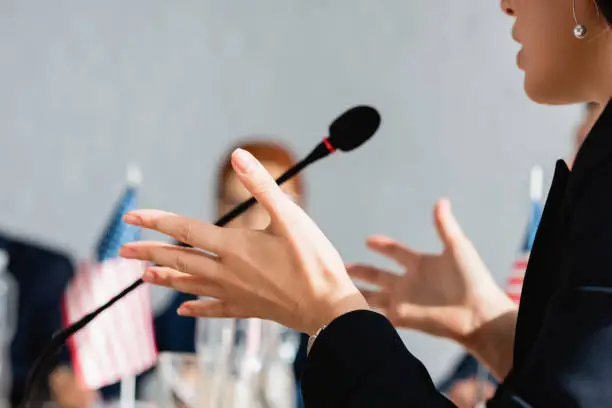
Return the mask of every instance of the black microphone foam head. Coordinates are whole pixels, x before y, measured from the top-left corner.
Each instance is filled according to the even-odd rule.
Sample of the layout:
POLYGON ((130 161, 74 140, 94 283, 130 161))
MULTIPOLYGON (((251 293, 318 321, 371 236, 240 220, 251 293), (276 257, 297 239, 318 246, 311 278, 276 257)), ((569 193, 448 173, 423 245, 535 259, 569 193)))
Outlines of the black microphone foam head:
POLYGON ((343 151, 350 151, 358 147, 368 140, 379 128, 381 121, 380 115, 376 109, 372 107, 363 105, 354 107, 350 109, 335 119, 329 128, 329 134, 328 141, 334 148, 343 151))

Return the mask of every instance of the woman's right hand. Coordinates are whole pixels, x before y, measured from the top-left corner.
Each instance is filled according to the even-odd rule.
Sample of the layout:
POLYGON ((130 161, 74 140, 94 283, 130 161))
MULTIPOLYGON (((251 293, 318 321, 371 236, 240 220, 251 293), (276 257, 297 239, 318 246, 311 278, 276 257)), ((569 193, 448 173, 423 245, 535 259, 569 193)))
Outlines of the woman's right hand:
POLYGON ((200 221, 161 211, 142 210, 128 213, 124 219, 127 223, 157 231, 194 247, 189 248, 152 242, 135 242, 125 245, 120 252, 123 257, 151 262, 157 266, 150 266, 142 277, 145 282, 164 286, 206 298, 187 302, 178 309, 181 315, 196 317, 247 318, 253 317, 275 321, 293 329, 312 335, 338 317, 355 310, 368 309, 368 305, 346 272, 344 262, 334 247, 311 219, 279 187, 273 178, 249 152, 238 149, 232 156, 232 164, 240 181, 269 214, 271 222, 266 230, 258 231, 236 228, 223 228, 200 221))
POLYGON ((440 200, 435 207, 434 214, 435 224, 444 247, 440 254, 428 254, 415 251, 392 239, 381 236, 372 237, 366 242, 370 249, 392 259, 404 269, 405 274, 401 275, 369 265, 358 264, 348 266, 348 272, 353 278, 378 286, 378 290, 362 292, 371 307, 381 310, 397 327, 415 329, 429 334, 453 339, 469 348, 473 336, 482 326, 504 314, 515 309, 515 305, 495 283, 488 269, 452 214, 450 204, 447 200, 440 200))

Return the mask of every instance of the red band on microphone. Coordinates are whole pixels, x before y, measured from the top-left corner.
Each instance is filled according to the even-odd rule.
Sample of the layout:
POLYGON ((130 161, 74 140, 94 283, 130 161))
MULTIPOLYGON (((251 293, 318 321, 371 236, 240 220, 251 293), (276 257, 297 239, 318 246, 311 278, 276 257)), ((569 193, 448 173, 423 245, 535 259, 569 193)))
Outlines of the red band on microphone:
POLYGON ((334 148, 327 138, 324 138, 323 141, 324 144, 330 153, 334 153, 336 149, 334 148))

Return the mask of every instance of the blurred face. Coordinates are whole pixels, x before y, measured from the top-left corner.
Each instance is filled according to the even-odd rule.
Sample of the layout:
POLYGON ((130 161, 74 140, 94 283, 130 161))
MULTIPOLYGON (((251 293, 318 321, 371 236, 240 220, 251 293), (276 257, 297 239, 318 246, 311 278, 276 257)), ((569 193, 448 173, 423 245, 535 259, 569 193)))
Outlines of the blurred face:
POLYGON ((607 23, 597 10, 595 0, 575 0, 575 10, 578 23, 587 26, 587 36, 583 39, 577 39, 572 32, 576 25, 572 11, 572 0, 501 0, 501 6, 504 12, 515 19, 512 36, 522 47, 517 57, 517 64, 525 73, 524 85, 527 95, 536 102, 547 104, 569 104, 595 100, 606 104, 612 95, 612 33, 607 23))
MULTIPOLYGON (((242 185, 234 172, 230 172, 225 181, 225 194, 218 203, 219 217, 232 209, 237 205, 250 198, 250 194, 242 185)), ((260 205, 256 204, 240 216, 228 224, 229 227, 242 228, 258 230, 265 229, 268 225, 270 221, 268 214, 260 205)), ((298 194, 295 181, 290 180, 281 185, 282 190, 287 194, 295 201, 299 203, 301 198, 298 194)), ((288 168, 281 166, 277 163, 263 161, 262 164, 275 179, 284 173, 288 168)))

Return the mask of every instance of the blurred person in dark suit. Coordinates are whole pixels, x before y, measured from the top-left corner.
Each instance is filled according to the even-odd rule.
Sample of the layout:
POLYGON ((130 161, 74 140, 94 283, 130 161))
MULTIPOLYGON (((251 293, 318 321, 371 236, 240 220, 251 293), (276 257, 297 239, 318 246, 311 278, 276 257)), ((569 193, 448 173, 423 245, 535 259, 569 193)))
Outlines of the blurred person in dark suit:
MULTIPOLYGON (((442 380, 439 387, 440 391, 448 395, 451 400, 460 408, 470 408, 474 406, 475 401, 478 397, 479 387, 477 376, 481 368, 479 362, 472 354, 465 353, 458 361, 449 375, 442 380)), ((584 114, 584 118, 576 130, 573 142, 573 152, 572 157, 567 161, 570 167, 577 152, 599 116, 601 112, 602 108, 600 104, 593 102, 585 104, 584 114)), ((491 373, 487 372, 486 379, 489 381, 483 385, 484 396, 488 399, 492 397, 498 384, 495 378, 491 373)))
MULTIPOLYGON (((36 359, 50 340, 53 334, 62 328, 62 319, 61 304, 64 291, 74 272, 73 263, 67 255, 50 248, 16 238, 0 232, 0 248, 6 251, 9 257, 8 270, 17 285, 17 297, 18 301, 16 327, 10 350, 10 358, 12 382, 10 399, 13 406, 17 406, 23 397, 25 384, 29 370, 36 359)), ((56 367, 49 376, 48 394, 61 407, 88 408, 94 400, 94 394, 81 385, 71 369, 68 352, 64 349, 58 359, 56 367)))

